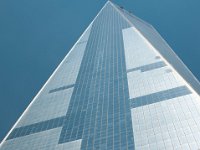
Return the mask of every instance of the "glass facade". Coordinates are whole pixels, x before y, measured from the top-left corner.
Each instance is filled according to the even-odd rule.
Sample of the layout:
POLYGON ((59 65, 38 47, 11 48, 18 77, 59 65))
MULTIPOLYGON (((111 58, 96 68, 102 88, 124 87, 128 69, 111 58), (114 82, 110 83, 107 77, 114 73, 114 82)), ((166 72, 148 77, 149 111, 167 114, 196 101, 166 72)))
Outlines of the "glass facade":
POLYGON ((108 1, 76 43, 23 114, 5 138, 1 144, 0 150, 14 150, 18 149, 23 150, 67 150, 112 150, 173 149, 200 149, 200 115, 199 83, 191 73, 178 58, 158 34, 152 26, 136 17, 109 1, 108 1))

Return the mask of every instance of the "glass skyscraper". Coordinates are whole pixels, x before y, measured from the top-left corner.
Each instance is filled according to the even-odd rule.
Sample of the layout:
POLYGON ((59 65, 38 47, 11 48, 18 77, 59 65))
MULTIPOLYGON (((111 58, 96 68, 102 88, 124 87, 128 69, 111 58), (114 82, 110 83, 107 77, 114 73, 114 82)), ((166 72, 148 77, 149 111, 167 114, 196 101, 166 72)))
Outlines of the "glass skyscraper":
POLYGON ((197 150, 200 146, 200 86, 199 82, 152 26, 138 18, 122 8, 108 1, 72 48, 22 115, 4 139, 1 144, 0 150, 135 150, 169 150, 173 149, 188 150, 197 150))

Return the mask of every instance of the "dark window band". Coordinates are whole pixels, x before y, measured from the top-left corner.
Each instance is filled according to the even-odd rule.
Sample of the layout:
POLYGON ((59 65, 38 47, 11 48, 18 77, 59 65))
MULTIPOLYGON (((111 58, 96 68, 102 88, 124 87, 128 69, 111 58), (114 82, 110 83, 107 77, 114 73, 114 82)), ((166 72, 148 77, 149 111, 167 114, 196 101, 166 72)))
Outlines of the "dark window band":
POLYGON ((57 88, 50 90, 49 93, 53 93, 59 91, 67 89, 74 87, 74 84, 70 84, 72 85, 69 85, 57 88))
POLYGON ((144 72, 156 69, 161 68, 166 66, 166 65, 163 61, 159 61, 159 62, 154 63, 142 66, 130 69, 127 70, 127 73, 139 70, 141 70, 141 72, 144 72))
POLYGON ((185 86, 182 86, 178 87, 167 90, 162 91, 155 93, 143 96, 134 98, 130 100, 131 106, 133 108, 139 107, 155 103, 166 100, 182 96, 186 95, 191 94, 191 91, 185 86))
POLYGON ((63 117, 60 117, 44 121, 29 125, 17 128, 14 129, 8 137, 7 140, 8 140, 20 137, 25 136, 32 134, 37 133, 48 130, 55 128, 60 127, 62 126, 65 118, 65 116, 61 116, 63 117))

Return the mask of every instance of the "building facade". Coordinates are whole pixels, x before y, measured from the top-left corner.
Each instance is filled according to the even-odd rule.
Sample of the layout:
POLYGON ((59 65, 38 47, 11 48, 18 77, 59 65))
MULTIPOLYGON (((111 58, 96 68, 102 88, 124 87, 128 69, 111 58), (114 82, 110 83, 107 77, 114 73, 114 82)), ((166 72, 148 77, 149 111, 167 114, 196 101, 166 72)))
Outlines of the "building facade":
POLYGON ((171 149, 190 150, 197 150, 200 146, 200 86, 199 82, 176 55, 173 51, 152 26, 133 15, 129 12, 109 1, 108 1, 69 52, 48 80, 16 123, 2 142, 0 150, 110 150, 157 150, 171 149))

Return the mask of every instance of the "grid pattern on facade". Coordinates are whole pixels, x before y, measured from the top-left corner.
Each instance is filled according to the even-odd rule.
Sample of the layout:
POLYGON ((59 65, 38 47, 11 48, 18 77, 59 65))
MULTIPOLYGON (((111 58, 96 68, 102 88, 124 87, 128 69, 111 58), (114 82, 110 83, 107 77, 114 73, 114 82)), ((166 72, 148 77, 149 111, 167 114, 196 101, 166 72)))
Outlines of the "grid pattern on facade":
POLYGON ((0 149, 3 150, 58 150, 54 147, 56 147, 59 137, 61 130, 61 128, 53 128, 55 129, 48 130, 41 132, 37 132, 39 133, 32 134, 25 136, 24 136, 17 138, 5 141, 5 142, 0 149))
POLYGON ((158 103, 154 103, 150 105, 146 105, 138 107, 131 109, 132 113, 132 117, 134 133, 135 147, 136 150, 157 149, 173 149, 178 150, 176 149, 185 150, 198 150, 200 147, 200 118, 199 116, 200 112, 200 108, 199 97, 197 97, 193 94, 189 94, 164 101, 158 103))
POLYGON ((82 141, 80 138, 79 140, 77 140, 69 142, 56 145, 56 148, 54 149, 59 150, 80 150, 82 141))
POLYGON ((79 139, 83 139, 81 149, 134 149, 133 131, 132 131, 130 107, 128 99, 129 99, 127 79, 123 46, 122 33, 122 29, 130 26, 123 20, 118 12, 117 12, 109 3, 93 24, 79 73, 66 117, 67 117, 67 121, 65 122, 61 132, 59 143, 67 142, 79 139))
MULTIPOLYGON (((165 65, 167 66, 143 72, 139 71, 136 71, 128 72, 127 76, 128 80, 129 88, 129 93, 130 99, 147 95, 161 91, 163 91, 181 86, 184 86, 185 84, 181 79, 181 78, 177 76, 175 72, 167 72, 165 71, 171 69, 169 65, 165 65)), ((157 59, 154 57, 158 56, 155 49, 147 44, 141 35, 137 33, 135 29, 133 28, 123 29, 123 36, 125 49, 126 61, 126 65, 128 69, 135 68, 142 66, 148 66, 149 64, 153 64, 157 63, 157 59), (137 42, 137 45, 133 44, 137 42)), ((161 58, 159 62, 165 61, 161 58)))
POLYGON ((90 34, 91 25, 90 25, 78 42, 80 44, 75 44, 74 46, 68 54, 64 59, 59 67, 42 90, 35 98, 34 101, 31 106, 26 113, 20 120, 16 126, 17 128, 29 125, 48 120, 67 115, 66 114, 67 110, 73 90, 73 87, 68 89, 60 90, 55 92, 49 93, 49 91, 60 87, 64 87, 67 85, 71 85, 75 84, 76 80, 79 70, 84 53, 87 42, 88 38, 90 34))
POLYGON ((25 115, 24 116, 17 125, 16 128, 22 127, 34 124, 45 121, 61 117, 66 115, 67 109, 69 105, 71 96, 73 91, 73 88, 68 88, 70 89, 67 89, 51 93, 47 93, 50 92, 46 90, 46 94, 42 93, 32 105, 25 115))
MULTIPOLYGON (((128 73, 128 78, 130 95, 132 100, 137 99, 137 100, 131 102, 138 102, 137 106, 132 107, 131 112, 133 129, 134 133, 135 149, 137 150, 156 149, 186 149, 191 150, 200 148, 199 135, 199 123, 200 119, 199 116, 200 112, 199 105, 199 96, 194 93, 189 89, 185 81, 178 75, 176 71, 172 70, 171 66, 166 65, 168 66, 157 69, 154 69, 147 72, 134 71, 128 73)), ((155 48, 149 43, 134 27, 132 28, 123 30, 124 41, 125 45, 126 58, 128 63, 128 69, 147 64, 157 61, 157 57, 159 54, 155 48), (134 61, 131 61, 130 57, 135 58, 134 61), (135 42, 137 44, 135 47, 135 42)), ((163 56, 158 59, 163 60, 163 56)))
POLYGON ((142 35, 153 47, 155 47, 158 52, 168 61, 183 78, 189 83, 198 94, 200 94, 200 83, 192 73, 179 58, 167 43, 160 35, 153 26, 130 13, 124 9, 119 8, 121 7, 115 6, 122 11, 120 11, 133 25, 142 35))

